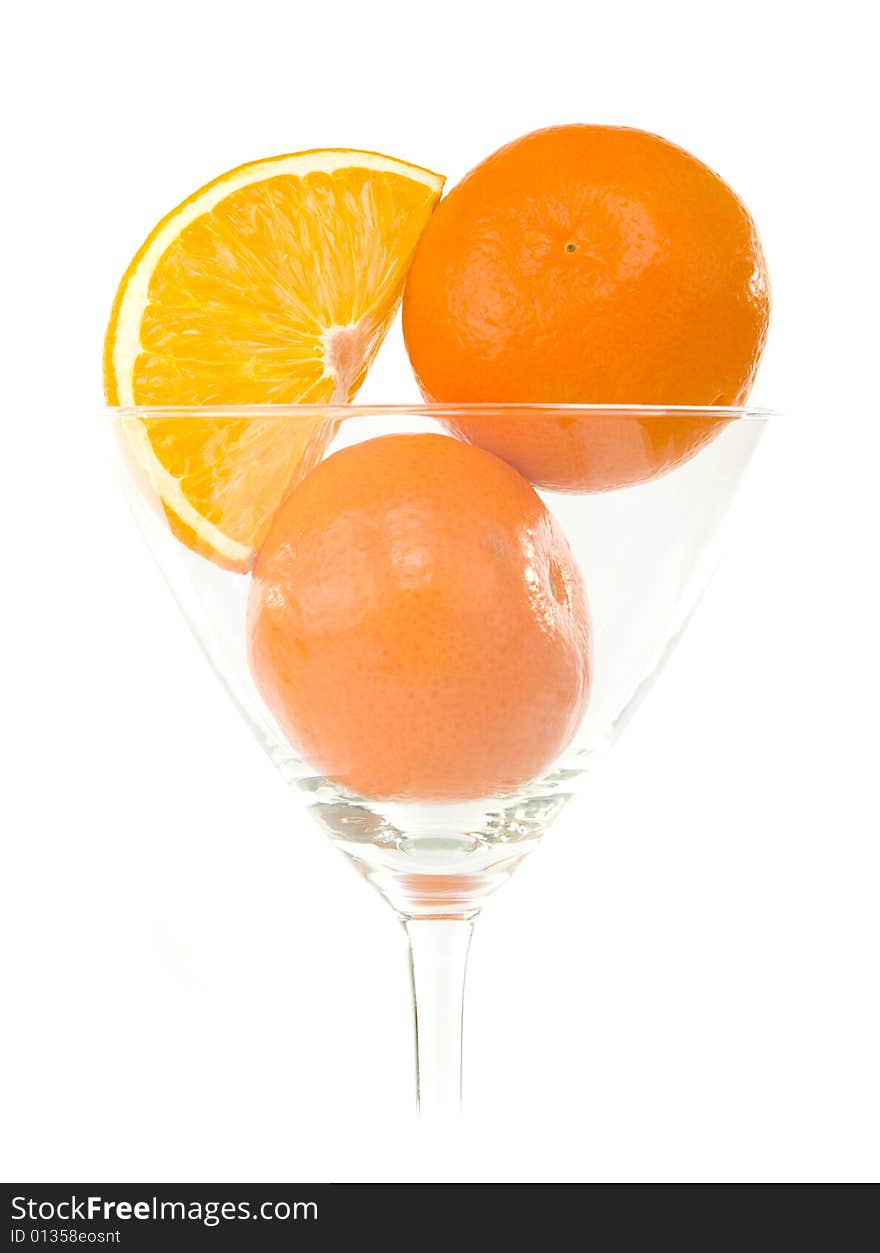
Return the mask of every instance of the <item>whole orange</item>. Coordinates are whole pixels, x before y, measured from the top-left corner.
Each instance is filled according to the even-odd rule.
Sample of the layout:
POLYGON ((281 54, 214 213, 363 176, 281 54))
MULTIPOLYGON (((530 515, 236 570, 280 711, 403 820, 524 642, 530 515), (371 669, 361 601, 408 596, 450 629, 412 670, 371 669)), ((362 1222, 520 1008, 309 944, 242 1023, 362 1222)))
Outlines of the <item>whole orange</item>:
POLYGON ((586 709, 590 683, 590 625, 582 579, 560 527, 523 476, 495 456, 443 435, 417 434, 371 439, 332 454, 293 489, 277 515, 256 564, 249 608, 250 663, 258 688, 294 747, 312 767, 348 789, 371 798, 435 801, 475 798, 510 790, 539 775, 569 743, 586 709))
MULTIPOLYGON (((769 289, 762 251, 752 218, 739 198, 713 171, 679 147, 645 131, 605 126, 568 125, 535 132, 506 146, 478 166, 442 200, 421 237, 404 291, 403 326, 409 356, 424 397, 437 402, 534 402, 558 404, 738 406, 748 395, 764 345, 769 315, 769 289)), ((619 455, 608 457, 609 427, 588 420, 560 425, 558 417, 534 414, 523 431, 509 418, 460 419, 457 431, 507 457, 537 484, 572 490, 598 490, 650 478, 691 455, 718 427, 652 418, 641 429, 658 454, 645 457, 633 427, 622 433, 619 455), (598 435, 604 447, 596 465, 590 451, 598 435)))

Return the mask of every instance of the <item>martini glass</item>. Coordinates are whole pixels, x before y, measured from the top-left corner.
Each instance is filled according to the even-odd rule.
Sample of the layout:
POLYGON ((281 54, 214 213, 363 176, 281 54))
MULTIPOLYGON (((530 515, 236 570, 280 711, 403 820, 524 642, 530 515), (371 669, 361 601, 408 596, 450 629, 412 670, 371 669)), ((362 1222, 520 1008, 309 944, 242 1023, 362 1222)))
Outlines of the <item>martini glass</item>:
POLYGON ((712 407, 464 405, 296 406, 109 409, 118 471, 139 525, 185 617, 216 673, 300 804, 402 920, 409 940, 416 1029, 417 1101, 423 1118, 453 1117, 460 1109, 463 1001, 467 956, 473 925, 484 904, 531 852, 632 716, 686 626, 715 563, 719 532, 765 426, 768 411, 712 407), (506 793, 444 803, 383 800, 356 794, 323 776, 298 755, 263 702, 249 670, 247 613, 251 575, 222 569, 175 538, 154 477, 131 452, 145 436, 165 432, 170 418, 178 431, 189 423, 214 432, 227 424, 254 424, 254 436, 276 426, 303 450, 294 481, 341 447, 388 434, 430 432, 462 437, 504 456, 538 484, 541 496, 564 530, 587 587, 593 634, 593 673, 589 705, 573 741, 543 774, 506 793), (561 450, 570 475, 558 475, 559 459, 544 456, 551 445, 561 450))

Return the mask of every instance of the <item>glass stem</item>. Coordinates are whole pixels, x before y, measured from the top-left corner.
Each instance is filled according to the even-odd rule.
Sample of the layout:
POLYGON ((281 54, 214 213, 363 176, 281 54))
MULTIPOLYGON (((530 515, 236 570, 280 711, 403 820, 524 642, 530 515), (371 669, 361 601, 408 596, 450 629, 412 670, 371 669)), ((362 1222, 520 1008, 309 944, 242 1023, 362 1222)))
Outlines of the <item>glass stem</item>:
POLYGON ((442 1121, 457 1118, 461 1113, 463 1005, 466 965, 473 924, 473 919, 426 918, 403 920, 409 941, 415 1020, 417 1100, 421 1120, 442 1121))

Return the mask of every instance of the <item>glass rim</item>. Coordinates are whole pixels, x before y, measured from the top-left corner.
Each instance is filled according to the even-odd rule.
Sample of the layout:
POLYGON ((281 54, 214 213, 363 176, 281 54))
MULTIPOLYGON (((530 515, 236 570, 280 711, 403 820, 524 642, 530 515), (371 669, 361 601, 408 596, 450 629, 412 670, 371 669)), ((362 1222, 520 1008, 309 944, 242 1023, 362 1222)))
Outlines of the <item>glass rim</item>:
POLYGON ((585 416, 616 418, 679 418, 764 421, 782 416, 780 410, 766 407, 752 406, 533 403, 529 402, 465 402, 430 403, 410 402, 381 403, 230 404, 103 406, 103 412, 111 418, 190 417, 203 418, 332 418, 421 416, 437 418, 506 414, 515 415, 560 413, 570 417, 585 416))

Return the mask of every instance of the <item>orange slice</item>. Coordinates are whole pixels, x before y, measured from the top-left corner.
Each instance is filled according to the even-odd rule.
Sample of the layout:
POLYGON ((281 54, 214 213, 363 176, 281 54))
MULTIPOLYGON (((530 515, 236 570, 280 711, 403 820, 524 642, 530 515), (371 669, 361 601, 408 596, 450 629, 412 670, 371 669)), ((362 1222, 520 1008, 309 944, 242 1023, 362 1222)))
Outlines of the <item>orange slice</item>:
MULTIPOLYGON (((283 155, 238 167, 198 190, 159 223, 133 259, 118 289, 106 336, 104 368, 106 401, 119 406, 209 406, 347 402, 353 398, 394 316, 416 243, 440 196, 444 179, 428 170, 375 153, 334 149, 283 155)), ((316 418, 208 416, 195 418, 170 411, 167 416, 131 417, 119 424, 126 450, 157 495, 176 534, 192 548, 227 568, 247 570, 290 483, 319 456, 332 431, 316 418)))

